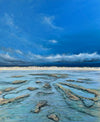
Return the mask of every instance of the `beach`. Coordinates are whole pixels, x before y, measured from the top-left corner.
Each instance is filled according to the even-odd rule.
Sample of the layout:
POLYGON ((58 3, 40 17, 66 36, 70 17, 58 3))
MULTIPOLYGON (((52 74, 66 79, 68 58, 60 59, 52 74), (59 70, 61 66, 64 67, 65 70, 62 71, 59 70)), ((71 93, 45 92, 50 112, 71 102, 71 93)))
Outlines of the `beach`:
POLYGON ((100 71, 100 67, 58 67, 54 66, 48 67, 41 67, 34 66, 30 67, 0 67, 0 70, 89 70, 100 71))

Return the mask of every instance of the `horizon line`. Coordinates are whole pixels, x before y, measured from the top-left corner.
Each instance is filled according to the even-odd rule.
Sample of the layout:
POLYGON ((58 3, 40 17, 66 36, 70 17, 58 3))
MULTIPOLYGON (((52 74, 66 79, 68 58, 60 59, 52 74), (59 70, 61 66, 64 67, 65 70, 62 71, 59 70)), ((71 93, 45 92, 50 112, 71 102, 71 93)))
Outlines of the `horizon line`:
POLYGON ((21 67, 15 66, 17 67, 0 67, 0 71, 5 70, 94 70, 92 71, 96 70, 94 71, 100 71, 100 67, 60 67, 52 66, 48 67, 44 66, 33 66, 25 67, 21 67))

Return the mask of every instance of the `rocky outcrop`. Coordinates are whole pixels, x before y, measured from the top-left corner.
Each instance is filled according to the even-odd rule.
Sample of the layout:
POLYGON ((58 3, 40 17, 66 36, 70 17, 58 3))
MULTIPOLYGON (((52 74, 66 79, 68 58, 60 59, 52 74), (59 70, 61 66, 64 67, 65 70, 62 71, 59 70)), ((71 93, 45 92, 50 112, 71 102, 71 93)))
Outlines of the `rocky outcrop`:
POLYGON ((13 90, 17 88, 11 87, 7 87, 9 88, 4 89, 3 92, 8 92, 13 90))
POLYGON ((53 92, 38 92, 37 95, 42 96, 53 94, 55 93, 53 92))
POLYGON ((49 83, 45 83, 43 87, 47 89, 51 88, 51 85, 49 83))
POLYGON ((2 98, 0 100, 0 105, 2 105, 10 103, 23 98, 28 97, 29 97, 29 94, 25 94, 27 95, 22 95, 15 98, 10 99, 6 99, 2 98))
POLYGON ((41 109, 41 108, 47 105, 47 101, 46 100, 43 100, 39 101, 39 102, 36 106, 35 110, 33 110, 30 112, 39 113, 41 109))
POLYGON ((56 122, 60 121, 59 120, 59 117, 55 114, 49 114, 48 116, 47 114, 48 119, 50 119, 56 122))
POLYGON ((16 84, 24 83, 28 80, 16 80, 11 83, 16 84))
POLYGON ((89 78, 79 78, 78 80, 90 81, 92 80, 89 78))
POLYGON ((36 81, 36 83, 41 83, 41 81, 36 81))
POLYGON ((75 80, 68 79, 68 80, 65 81, 71 82, 75 82, 75 80))
POLYGON ((86 91, 86 92, 94 94, 96 96, 98 96, 98 92, 96 90, 92 89, 88 89, 81 86, 76 85, 74 84, 64 83, 60 82, 60 84, 69 86, 70 87, 80 90, 86 91))
POLYGON ((51 74, 42 73, 38 74, 28 74, 33 76, 37 75, 40 76, 38 75, 42 76, 40 75, 45 76, 57 78, 63 78, 68 77, 68 74, 55 74, 57 73, 51 74))
POLYGON ((35 87, 28 87, 27 89, 31 91, 37 90, 39 88, 35 87))
POLYGON ((62 90, 66 95, 69 99, 77 101, 78 100, 80 99, 78 97, 74 95, 72 91, 68 89, 66 89, 60 85, 58 84, 55 85, 62 90))
POLYGON ((73 82, 84 83, 88 83, 80 80, 75 80, 69 79, 65 81, 69 82, 73 82))

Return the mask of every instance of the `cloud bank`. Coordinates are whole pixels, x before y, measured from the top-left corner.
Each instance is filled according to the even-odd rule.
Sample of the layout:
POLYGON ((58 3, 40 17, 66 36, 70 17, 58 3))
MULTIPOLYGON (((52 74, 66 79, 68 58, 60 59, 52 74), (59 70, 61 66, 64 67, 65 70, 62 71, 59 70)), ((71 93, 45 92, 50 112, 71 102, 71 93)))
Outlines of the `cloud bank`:
POLYGON ((96 53, 97 52, 93 53, 82 53, 78 54, 64 55, 66 54, 60 55, 62 54, 52 55, 47 56, 32 54, 34 53, 29 52, 26 54, 25 55, 22 51, 18 50, 14 50, 14 51, 11 49, 7 49, 5 53, 3 52, 0 53, 0 63, 1 67, 3 65, 35 65, 39 64, 37 65, 42 64, 57 63, 57 62, 61 63, 65 62, 63 63, 78 63, 91 62, 95 62, 95 63, 100 61, 100 54, 96 53))

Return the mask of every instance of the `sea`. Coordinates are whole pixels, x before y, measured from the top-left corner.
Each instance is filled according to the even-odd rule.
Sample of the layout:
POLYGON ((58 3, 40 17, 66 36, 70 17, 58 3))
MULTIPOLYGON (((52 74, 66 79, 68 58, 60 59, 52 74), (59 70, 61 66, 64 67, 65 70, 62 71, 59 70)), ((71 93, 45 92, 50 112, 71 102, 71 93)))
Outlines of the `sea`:
POLYGON ((100 71, 84 70, 85 71, 79 70, 1 70, 0 73, 0 122, 52 122, 56 121, 63 122, 100 122, 100 71), (36 109, 40 101, 45 101, 48 103, 47 104, 41 107, 38 112, 35 112, 36 109), (48 117, 48 116, 52 114, 55 115, 59 119, 57 120, 53 120, 56 118, 48 117), (20 99, 15 99, 21 96, 26 95, 30 95, 27 97, 23 97, 20 99), (1 102, 4 100, 8 101, 14 99, 16 100, 9 102, 1 102), (29 87, 35 88, 34 90, 30 90, 29 87), (11 88, 13 89, 8 90, 6 89, 11 88), (15 81, 19 81, 19 83, 18 82, 16 83, 15 81))

